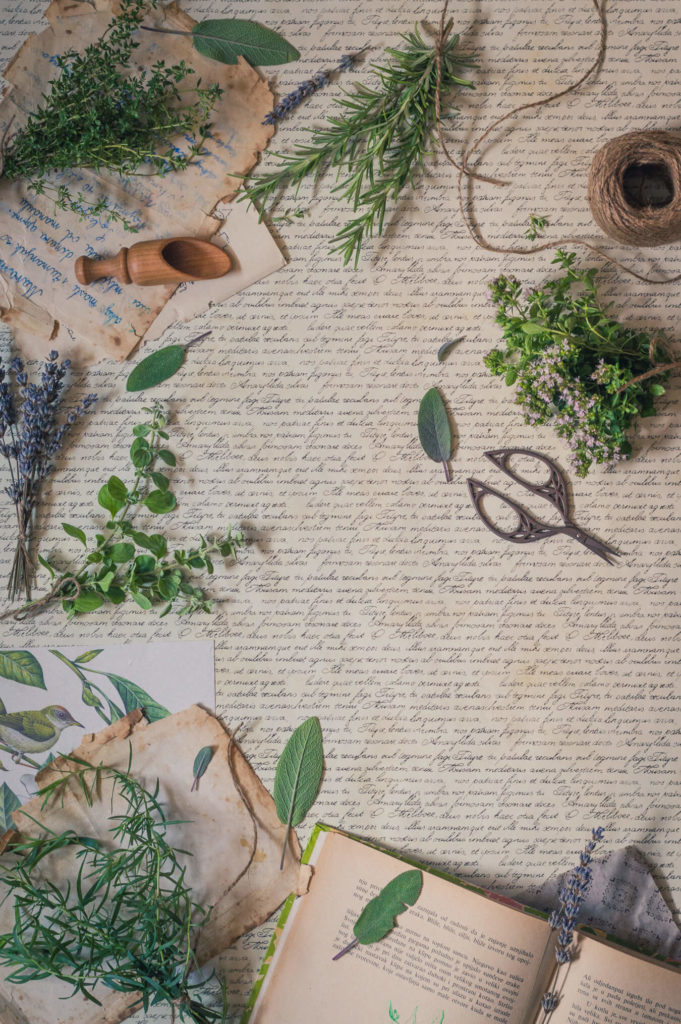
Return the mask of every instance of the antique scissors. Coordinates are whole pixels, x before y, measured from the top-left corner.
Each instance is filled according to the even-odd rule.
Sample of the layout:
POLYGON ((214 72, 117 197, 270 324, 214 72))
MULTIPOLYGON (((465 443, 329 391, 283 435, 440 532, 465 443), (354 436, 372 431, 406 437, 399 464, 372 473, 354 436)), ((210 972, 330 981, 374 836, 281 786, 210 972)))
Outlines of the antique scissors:
POLYGON ((519 448, 512 448, 486 452, 485 456, 510 478, 536 495, 550 502, 559 512, 564 522, 564 526, 553 526, 537 519, 521 506, 495 489, 473 478, 467 480, 469 491, 477 514, 491 531, 503 539, 518 543, 527 543, 562 534, 572 537, 610 564, 614 564, 613 557, 619 554, 617 550, 587 534, 570 519, 567 483, 559 468, 549 458, 531 450, 519 448), (519 519, 515 529, 507 531, 494 524, 485 513, 481 503, 486 495, 493 495, 514 510, 519 519), (536 484, 524 479, 510 468, 509 461, 514 456, 523 456, 533 458, 545 464, 549 471, 549 480, 543 484, 536 484))

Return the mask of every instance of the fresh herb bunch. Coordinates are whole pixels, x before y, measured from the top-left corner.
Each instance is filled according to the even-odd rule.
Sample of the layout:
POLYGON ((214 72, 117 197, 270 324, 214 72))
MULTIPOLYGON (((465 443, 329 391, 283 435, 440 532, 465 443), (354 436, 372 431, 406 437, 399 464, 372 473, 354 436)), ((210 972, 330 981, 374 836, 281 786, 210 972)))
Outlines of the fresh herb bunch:
POLYGON ((190 577, 193 570, 213 571, 213 555, 232 559, 244 542, 242 533, 230 527, 225 535, 213 538, 202 537, 199 546, 188 550, 178 549, 169 558, 167 539, 159 533, 145 534, 133 522, 143 508, 156 515, 166 514, 176 507, 176 499, 170 490, 168 476, 156 467, 160 464, 171 467, 176 465, 175 455, 163 445, 168 439, 166 415, 158 402, 153 407, 144 409, 149 415, 149 421, 133 427, 135 438, 130 449, 130 459, 136 473, 130 488, 118 476, 111 476, 98 492, 97 503, 110 514, 106 534, 96 533, 94 546, 90 546, 83 530, 71 524, 62 524, 66 533, 81 543, 87 550, 79 566, 60 574, 50 562, 40 556, 39 561, 50 573, 54 585, 49 593, 36 601, 25 604, 19 611, 27 611, 60 598, 69 618, 76 614, 94 611, 107 602, 118 605, 129 597, 145 610, 163 603, 162 617, 175 607, 180 615, 212 611, 212 602, 190 577))
POLYGON ((69 759, 78 766, 40 791, 46 803, 52 796, 62 796, 71 778, 82 789, 90 806, 104 786, 108 797, 120 796, 124 805, 122 813, 111 815, 111 845, 69 830, 36 838, 20 837, 0 861, 0 879, 15 902, 15 925, 12 931, 0 935, 0 963, 11 970, 5 980, 18 985, 51 976, 66 983, 92 1003, 102 1004, 93 991, 97 985, 140 998, 144 1011, 163 1003, 177 1009, 180 1019, 202 1024, 225 1020, 226 1006, 219 1010, 203 1004, 193 993, 200 986, 191 981, 190 973, 198 967, 194 949, 198 933, 209 917, 209 911, 194 901, 186 880, 185 854, 169 844, 166 830, 176 822, 168 820, 159 798, 159 782, 150 792, 128 773, 106 766, 93 767, 73 756, 69 759), (76 883, 64 890, 49 879, 50 862, 64 856, 67 850, 78 862, 76 883))
POLYGON ((87 47, 82 54, 72 50, 55 58, 61 74, 52 80, 40 106, 28 116, 27 123, 5 142, 2 176, 10 180, 27 179, 31 191, 51 195, 57 207, 73 211, 81 217, 90 216, 121 222, 128 231, 140 228, 103 197, 94 201, 82 192, 73 195, 66 185, 49 182, 50 174, 80 168, 117 172, 122 175, 135 174, 140 168, 160 175, 185 168, 201 149, 209 127, 209 116, 222 90, 216 84, 202 89, 199 78, 193 86, 194 100, 189 103, 180 88, 194 74, 183 61, 169 66, 162 60, 135 75, 129 72, 131 56, 140 43, 133 37, 150 7, 156 7, 159 0, 121 0, 119 14, 114 17, 100 39, 87 47), (182 136, 192 139, 185 153, 178 150, 169 140, 182 136))
POLYGON ((483 361, 494 375, 504 376, 507 385, 516 387, 516 401, 524 410, 526 423, 536 425, 553 424, 558 435, 566 439, 572 453, 571 462, 580 477, 586 476, 593 462, 611 465, 631 455, 632 449, 626 435, 637 416, 655 415, 654 399, 666 392, 661 382, 670 376, 664 365, 654 370, 667 355, 663 342, 642 331, 622 326, 599 301, 595 283, 596 269, 574 269, 575 254, 559 250, 553 263, 559 265, 566 273, 523 295, 520 281, 503 275, 491 284, 492 297, 497 307, 496 321, 503 329, 506 348, 492 350, 483 361))
POLYGON ((417 30, 402 37, 405 46, 385 50, 391 61, 371 68, 379 84, 374 88, 361 85, 334 102, 345 111, 330 118, 325 127, 309 129, 310 141, 296 147, 291 155, 278 154, 281 168, 267 174, 250 178, 245 187, 245 195, 253 203, 265 205, 288 186, 296 186, 296 196, 303 180, 309 176, 316 182, 329 168, 336 168, 339 181, 332 190, 350 204, 357 215, 338 232, 332 252, 341 252, 346 265, 352 258, 356 267, 363 242, 375 233, 381 235, 388 201, 396 200, 406 185, 414 187, 438 132, 441 100, 456 87, 474 88, 472 83, 460 77, 460 69, 476 67, 469 59, 457 53, 459 35, 449 36, 439 45, 440 71, 438 76, 438 47, 427 44, 417 30))
POLYGON ((14 601, 24 595, 30 600, 34 568, 29 554, 30 532, 42 482, 52 470, 54 457, 61 449, 72 426, 96 401, 96 395, 89 394, 77 405, 70 410, 59 426, 57 421, 69 360, 58 363, 58 353, 52 350, 44 364, 39 384, 29 382, 23 361, 18 357, 11 359, 6 370, 0 358, 0 452, 7 460, 11 484, 4 489, 15 506, 18 532, 17 545, 8 584, 9 600, 14 601))

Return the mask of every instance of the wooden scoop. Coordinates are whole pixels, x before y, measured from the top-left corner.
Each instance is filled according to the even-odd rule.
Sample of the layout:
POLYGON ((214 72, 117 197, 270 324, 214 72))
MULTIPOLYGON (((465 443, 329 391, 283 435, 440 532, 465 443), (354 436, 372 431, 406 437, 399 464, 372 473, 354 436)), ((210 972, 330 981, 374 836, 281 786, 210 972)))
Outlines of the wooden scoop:
POLYGON ((123 247, 116 256, 108 259, 96 260, 83 256, 76 259, 75 270, 77 279, 83 286, 105 277, 116 277, 121 284, 134 284, 144 286, 171 284, 221 277, 231 269, 232 263, 230 257, 224 250, 209 242, 186 237, 139 242, 129 248, 123 247))

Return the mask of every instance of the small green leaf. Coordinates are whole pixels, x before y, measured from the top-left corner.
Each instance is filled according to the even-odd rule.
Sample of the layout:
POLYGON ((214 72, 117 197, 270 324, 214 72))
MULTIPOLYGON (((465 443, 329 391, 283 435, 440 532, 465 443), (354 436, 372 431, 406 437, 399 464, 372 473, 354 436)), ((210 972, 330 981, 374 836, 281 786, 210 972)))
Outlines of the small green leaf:
POLYGON ((156 558, 152 555, 146 555, 142 554, 137 556, 134 563, 135 573, 142 575, 153 573, 156 566, 156 558))
POLYGON ((151 427, 147 424, 141 424, 134 427, 132 432, 135 437, 145 437, 151 432, 151 427))
POLYGON ((666 389, 661 385, 656 383, 652 383, 649 388, 650 393, 655 396, 660 396, 664 394, 666 389))
POLYGON ((100 488, 97 498, 99 505, 115 516, 125 505, 125 500, 116 499, 110 492, 107 483, 100 488))
POLYGON ((144 438, 137 437, 130 448, 130 457, 133 464, 137 469, 144 469, 153 461, 153 453, 148 443, 144 438))
POLYGON ((382 939, 391 931, 395 924, 395 918, 416 902, 421 893, 423 880, 421 870, 413 869, 404 872, 392 879, 365 907, 354 925, 353 932, 360 944, 371 944, 382 939))
POLYGON ((104 603, 104 599, 101 594, 94 592, 86 592, 80 594, 73 602, 73 607, 76 612, 83 613, 91 612, 99 608, 104 603))
POLYGON ((158 489, 165 492, 169 487, 169 482, 168 477, 161 472, 152 472, 150 475, 151 480, 158 489))
POLYGON ((75 663, 80 664, 84 664, 89 662, 102 653, 103 649, 94 649, 83 653, 75 659, 75 663))
POLYGON ((171 467, 176 467, 176 459, 174 454, 170 450, 166 449, 159 449, 157 453, 158 457, 167 465, 171 467))
POLYGON ((507 370, 505 377, 505 382, 507 386, 513 385, 517 379, 518 373, 516 367, 512 367, 507 370))
POLYGON ((148 610, 152 608, 152 603, 150 599, 145 595, 137 591, 133 591, 132 596, 133 600, 138 604, 138 606, 144 610, 148 610))
POLYGON ((0 651, 0 676, 25 685, 42 689, 46 689, 42 668, 34 655, 28 651, 22 650, 16 651, 10 650, 8 651, 0 651))
POLYGON ((117 586, 110 586, 107 595, 108 599, 112 604, 117 605, 123 603, 126 598, 126 593, 122 588, 116 585, 117 586))
POLYGON ((107 486, 110 494, 115 500, 120 501, 125 504, 127 497, 127 488, 123 482, 116 476, 111 476, 107 482, 107 486))
POLYGON ((324 765, 321 727, 317 717, 310 717, 293 731, 277 764, 273 792, 275 806, 279 820, 287 826, 284 841, 280 869, 282 869, 290 830, 302 821, 314 803, 321 784, 324 765))
POLYGON ((13 820, 10 815, 21 806, 21 801, 5 782, 0 787, 0 835, 9 830, 16 828, 13 820))
POLYGON ((84 531, 76 527, 66 523, 62 523, 63 530, 70 536, 80 541, 85 546, 87 546, 87 539, 84 531))
POLYGON ((98 589, 106 594, 115 576, 114 572, 110 570, 104 574, 101 578, 98 578, 96 582, 98 589))
POLYGON ((198 782, 205 772, 213 756, 213 747, 207 746, 201 749, 196 756, 193 766, 193 781, 190 792, 198 787, 198 782))
POLYGON ((448 414, 443 400, 437 388, 431 388, 421 401, 418 414, 418 431, 421 444, 427 455, 434 461, 442 463, 445 469, 445 476, 449 481, 449 474, 447 463, 452 453, 452 433, 448 414))
POLYGON ((163 348, 151 354, 145 358, 133 369, 128 378, 126 388, 127 392, 136 392, 153 387, 168 379, 176 373, 183 364, 185 356, 185 347, 178 345, 171 345, 163 348))
POLYGON ((527 321, 521 324, 521 329, 527 336, 535 336, 546 332, 546 328, 542 325, 527 321))
POLYGON ((108 553, 112 561, 116 564, 121 564, 131 560, 135 554, 135 548, 133 544, 126 542, 120 542, 113 545, 108 549, 108 553))
POLYGON ((176 504, 176 500, 175 496, 168 492, 164 492, 160 490, 150 491, 143 503, 152 513, 159 514, 164 514, 169 512, 175 508, 176 504))
POLYGON ((47 570, 50 576, 51 580, 55 579, 56 575, 55 571, 48 561, 42 556, 38 554, 38 560, 41 565, 47 570))
POLYGON ((248 20, 230 18, 228 19, 210 19, 197 23, 193 29, 194 46, 201 55, 226 64, 236 64, 240 55, 253 65, 267 65, 282 64, 297 60, 300 56, 299 52, 275 32, 248 20))

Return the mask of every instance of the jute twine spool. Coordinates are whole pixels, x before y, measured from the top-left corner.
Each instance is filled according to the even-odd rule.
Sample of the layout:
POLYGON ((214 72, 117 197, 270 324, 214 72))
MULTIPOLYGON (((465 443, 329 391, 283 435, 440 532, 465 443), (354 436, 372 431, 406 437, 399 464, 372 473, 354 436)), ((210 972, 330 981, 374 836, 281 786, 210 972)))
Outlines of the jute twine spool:
POLYGON ((624 244, 642 247, 653 247, 681 240, 681 134, 665 131, 642 131, 628 133, 611 140, 597 151, 592 161, 587 186, 588 201, 595 221, 607 236, 624 244))

